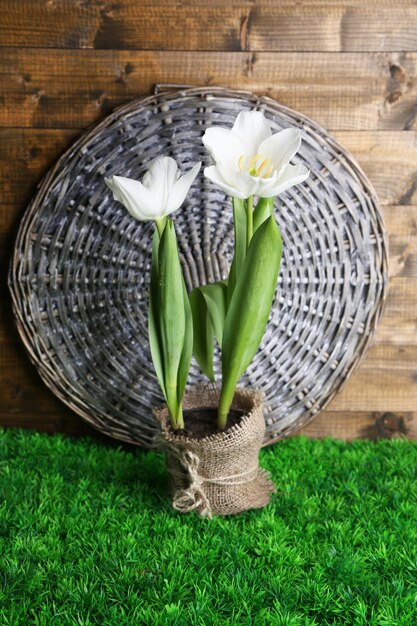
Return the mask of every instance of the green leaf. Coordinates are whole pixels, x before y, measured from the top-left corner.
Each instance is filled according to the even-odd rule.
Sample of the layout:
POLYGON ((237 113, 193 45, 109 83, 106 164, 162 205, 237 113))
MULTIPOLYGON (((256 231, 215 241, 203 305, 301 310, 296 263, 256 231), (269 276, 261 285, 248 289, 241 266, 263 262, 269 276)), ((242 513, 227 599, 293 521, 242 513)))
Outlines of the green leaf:
POLYGON ((148 327, 150 346, 152 359, 155 370, 160 386, 165 398, 166 398, 162 349, 159 325, 158 303, 159 299, 158 293, 159 289, 158 251, 160 239, 157 229, 155 231, 152 242, 152 261, 150 285, 148 327))
POLYGON ((282 242, 280 232, 275 220, 272 216, 265 220, 255 233, 252 239, 229 306, 224 326, 222 358, 222 388, 219 406, 219 427, 224 428, 228 413, 233 397, 237 382, 253 358, 263 337, 269 316, 276 286, 282 252, 282 242))
POLYGON ((194 343, 193 350, 197 361, 204 374, 211 380, 215 380, 213 368, 214 338, 216 337, 221 348, 222 344, 222 338, 227 306, 227 283, 223 281, 196 288, 191 292, 190 300, 193 319, 194 335, 194 343))
POLYGON ((179 405, 181 404, 188 377, 192 353, 193 351, 193 321, 190 303, 184 280, 183 281, 183 295, 185 319, 185 331, 183 349, 178 369, 177 390, 177 396, 179 405))
POLYGON ((178 411, 177 386, 178 372, 185 341, 185 315, 183 291, 183 279, 174 227, 171 220, 167 220, 160 242, 158 254, 159 274, 159 324, 163 357, 165 387, 168 407, 171 415, 176 419, 178 411))
POLYGON ((261 224, 269 217, 273 215, 274 198, 260 198, 254 210, 253 217, 253 221, 254 233, 258 229, 261 224))
POLYGON ((218 342, 220 347, 222 347, 223 332, 227 309, 227 294, 228 286, 226 281, 221 281, 206 285, 199 288, 205 300, 206 305, 211 321, 214 330, 214 334, 218 342))
POLYGON ((237 198, 233 198, 234 226, 234 234, 235 238, 234 251, 234 255, 230 269, 228 281, 227 301, 230 302, 238 277, 246 255, 246 241, 247 221, 245 201, 237 198))
POLYGON ((214 343, 214 330, 208 310, 205 299, 199 288, 195 288, 190 295, 190 300, 193 322, 193 353, 202 371, 210 380, 214 381, 213 361, 214 343))

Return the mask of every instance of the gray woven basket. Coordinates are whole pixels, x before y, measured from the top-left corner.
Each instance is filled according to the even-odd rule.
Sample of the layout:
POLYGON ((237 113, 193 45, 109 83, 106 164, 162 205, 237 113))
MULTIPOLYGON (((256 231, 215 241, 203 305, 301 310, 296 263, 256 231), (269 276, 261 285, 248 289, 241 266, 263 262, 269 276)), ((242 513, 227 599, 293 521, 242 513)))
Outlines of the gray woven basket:
MULTIPOLYGON (((105 187, 103 175, 120 174, 140 179, 154 157, 165 154, 173 156, 185 170, 198 160, 210 163, 201 141, 205 129, 212 124, 230 127, 240 109, 262 109, 274 132, 290 126, 301 128, 304 140, 295 161, 304 163, 312 170, 308 181, 283 193, 276 212, 284 243, 284 255, 271 320, 259 351, 240 384, 265 391, 266 445, 297 430, 326 406, 363 357, 380 315, 387 287, 387 253, 385 232, 375 191, 351 155, 314 122, 268 98, 247 93, 209 87, 162 93, 124 105, 78 140, 46 176, 21 223, 9 277, 17 325, 30 356, 47 386, 75 411, 100 430, 119 439, 152 447, 157 426, 150 408, 163 402, 151 364, 147 335, 147 309, 152 224, 135 222, 105 187)), ((183 207, 175 216, 182 261, 188 288, 226 277, 233 248, 232 212, 229 199, 200 173, 183 207)), ((189 382, 193 384, 203 379, 193 363, 189 382)))

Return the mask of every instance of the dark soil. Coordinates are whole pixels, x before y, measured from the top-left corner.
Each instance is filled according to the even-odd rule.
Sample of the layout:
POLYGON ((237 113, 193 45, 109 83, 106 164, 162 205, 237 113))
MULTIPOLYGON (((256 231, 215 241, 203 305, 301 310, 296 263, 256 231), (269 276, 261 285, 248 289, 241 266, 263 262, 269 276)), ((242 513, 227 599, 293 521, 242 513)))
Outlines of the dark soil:
POLYGON ((175 434, 191 438, 200 439, 223 432, 225 432, 240 422, 245 413, 243 410, 233 409, 228 414, 226 429, 222 431, 217 428, 217 409, 205 407, 201 407, 183 411, 185 428, 180 430, 176 430, 175 434))

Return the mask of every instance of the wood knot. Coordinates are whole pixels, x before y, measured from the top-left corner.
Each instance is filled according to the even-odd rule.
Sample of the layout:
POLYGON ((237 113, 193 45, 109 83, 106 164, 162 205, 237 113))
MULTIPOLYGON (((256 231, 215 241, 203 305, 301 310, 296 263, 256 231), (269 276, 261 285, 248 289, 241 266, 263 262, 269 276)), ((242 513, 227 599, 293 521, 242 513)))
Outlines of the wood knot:
POLYGON ((404 93, 408 90, 407 81, 407 74, 403 67, 396 63, 390 63, 389 66, 389 78, 388 78, 384 105, 389 109, 402 101, 404 93))
POLYGON ((393 437, 397 435, 407 435, 407 428, 405 424, 404 417, 390 412, 386 412, 377 418, 375 423, 378 435, 381 437, 389 438, 393 437))
POLYGON ((35 103, 40 105, 44 104, 48 101, 48 97, 46 95, 44 90, 42 89, 37 89, 32 93, 31 98, 35 103))
POLYGON ((96 108, 103 110, 105 112, 109 110, 110 108, 110 102, 106 92, 98 90, 99 91, 94 91, 92 94, 96 108))
POLYGON ((133 64, 128 62, 119 70, 119 75, 117 79, 117 82, 121 83, 126 85, 128 82, 128 76, 134 72, 134 66, 133 64))
POLYGON ((42 152, 41 148, 35 146, 31 146, 25 153, 23 159, 26 163, 28 163, 35 159, 42 154, 42 152))
POLYGON ((386 103, 391 105, 396 103, 397 102, 402 99, 402 92, 398 90, 397 90, 390 92, 387 96, 385 100, 386 103))
POLYGON ((251 53, 247 55, 246 66, 246 72, 245 72, 248 77, 251 77, 253 73, 253 69, 258 59, 256 53, 251 53))
POLYGON ((119 3, 109 3, 105 2, 101 4, 99 8, 101 16, 109 18, 114 17, 115 14, 120 10, 121 6, 119 3))
POLYGON ((392 79, 397 83, 400 84, 406 82, 407 78, 407 76, 403 68, 399 65, 395 64, 391 64, 389 67, 390 74, 392 79))
POLYGON ((18 81, 22 86, 26 88, 29 84, 31 81, 31 75, 27 73, 25 73, 18 77, 18 81))

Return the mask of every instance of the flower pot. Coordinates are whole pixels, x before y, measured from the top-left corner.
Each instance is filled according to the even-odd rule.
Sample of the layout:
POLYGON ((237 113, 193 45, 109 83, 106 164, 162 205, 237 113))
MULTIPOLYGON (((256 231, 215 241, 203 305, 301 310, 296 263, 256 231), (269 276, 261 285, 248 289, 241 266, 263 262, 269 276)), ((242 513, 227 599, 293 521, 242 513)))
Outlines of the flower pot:
MULTIPOLYGON (((267 472, 259 467, 259 451, 263 441, 265 430, 265 423, 263 415, 263 393, 237 388, 231 409, 242 413, 237 423, 224 431, 216 431, 212 434, 198 438, 194 436, 189 436, 186 431, 174 431, 171 426, 167 407, 155 409, 154 414, 161 426, 160 443, 166 454, 166 464, 170 479, 173 498, 173 507, 180 512, 194 511, 202 517, 235 514, 251 509, 262 508, 268 504, 271 493, 275 490, 267 472)), ((195 387, 187 391, 183 399, 183 406, 187 430, 187 411, 205 411, 212 408, 214 421, 220 393, 218 389, 195 387)))

